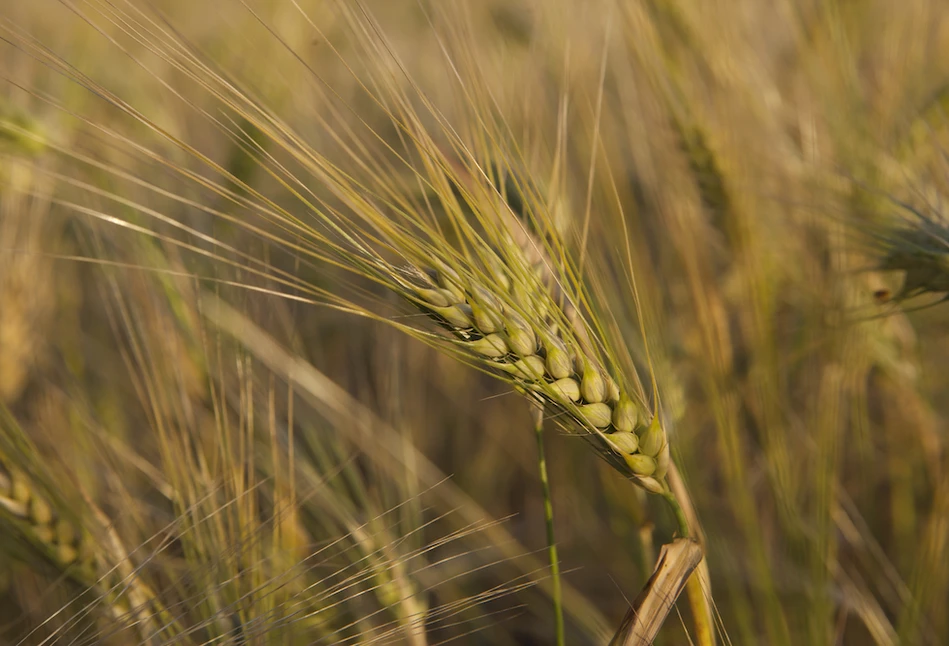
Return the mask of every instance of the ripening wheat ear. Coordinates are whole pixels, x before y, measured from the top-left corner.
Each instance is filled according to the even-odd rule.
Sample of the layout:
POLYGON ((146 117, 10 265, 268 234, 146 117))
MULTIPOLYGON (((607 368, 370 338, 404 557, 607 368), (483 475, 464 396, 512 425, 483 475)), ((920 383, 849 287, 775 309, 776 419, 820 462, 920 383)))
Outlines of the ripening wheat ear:
POLYGON ((564 315, 565 307, 546 290, 536 270, 525 262, 517 264, 514 253, 506 258, 484 249, 482 256, 489 259, 489 271, 479 271, 456 260, 454 268, 443 264, 439 268, 411 266, 401 272, 397 285, 407 297, 454 337, 457 346, 482 368, 513 383, 518 390, 542 406, 564 427, 589 439, 607 461, 646 490, 656 493, 669 492, 664 480, 669 467, 669 445, 658 415, 650 412, 642 398, 629 394, 578 339, 586 338, 586 331, 578 328, 583 323, 574 317, 573 322, 564 315))
POLYGON ((177 622, 160 603, 150 588, 140 578, 104 513, 90 503, 72 506, 60 495, 62 491, 45 478, 34 476, 45 471, 36 464, 26 440, 13 418, 0 407, 0 518, 15 532, 13 537, 31 546, 31 551, 11 550, 9 555, 32 566, 38 558, 82 589, 93 592, 95 601, 72 616, 61 616, 69 626, 89 614, 109 617, 123 630, 129 629, 141 636, 150 635, 170 636, 176 632, 177 622))
POLYGON ((927 293, 949 293, 949 227, 944 223, 927 219, 920 221, 920 227, 902 227, 892 229, 883 242, 885 254, 879 264, 879 268, 886 271, 905 271, 905 279, 900 292, 893 296, 892 300, 899 301, 927 293))
POLYGON ((5 514, 35 546, 41 550, 58 569, 83 568, 83 561, 89 557, 89 549, 88 540, 71 520, 56 513, 53 507, 37 489, 26 474, 10 466, 0 459, 0 506, 5 514))
POLYGON ((892 200, 908 215, 899 222, 865 227, 861 233, 871 254, 876 257, 876 269, 887 272, 902 272, 904 277, 902 287, 893 295, 887 290, 881 290, 875 294, 880 301, 897 303, 926 294, 948 294, 934 304, 949 299, 949 225, 940 213, 919 211, 908 204, 892 200))

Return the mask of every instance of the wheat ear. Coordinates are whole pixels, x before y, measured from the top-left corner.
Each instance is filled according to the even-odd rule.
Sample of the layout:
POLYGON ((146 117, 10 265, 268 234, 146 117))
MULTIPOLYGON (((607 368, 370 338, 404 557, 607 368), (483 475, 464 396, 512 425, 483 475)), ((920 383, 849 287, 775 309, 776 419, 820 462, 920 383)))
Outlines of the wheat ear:
POLYGON ((880 269, 886 271, 905 271, 905 280, 899 293, 891 298, 896 302, 927 293, 949 293, 949 228, 945 223, 929 218, 920 218, 917 226, 892 228, 882 242, 885 254, 878 265, 880 269))
POLYGON ((76 525, 68 519, 57 514, 53 507, 37 489, 25 473, 7 465, 4 461, 0 459, 0 505, 6 514, 29 539, 31 543, 41 549, 57 568, 65 571, 73 568, 85 566, 90 554, 88 542, 76 525))
MULTIPOLYGON (((85 509, 95 517, 95 525, 106 538, 105 544, 96 541, 77 514, 71 514, 53 490, 40 484, 22 466, 29 458, 15 450, 9 453, 0 452, 0 513, 35 549, 39 550, 52 566, 82 587, 94 591, 104 603, 107 614, 125 626, 132 627, 143 636, 172 634, 177 630, 175 620, 160 603, 155 595, 136 573, 108 518, 87 499, 85 509)), ((15 440, 19 431, 0 408, 0 433, 6 433, 5 441, 15 440)))
POLYGON ((495 256, 492 263, 491 282, 466 267, 410 268, 402 273, 404 293, 454 337, 460 346, 484 369, 512 381, 519 390, 538 403, 566 429, 582 435, 594 443, 610 463, 646 490, 661 494, 670 493, 665 481, 670 459, 668 441, 658 415, 648 415, 644 402, 635 400, 619 387, 618 383, 578 341, 586 332, 572 329, 580 323, 566 321, 563 307, 544 290, 537 275, 501 261, 495 256))

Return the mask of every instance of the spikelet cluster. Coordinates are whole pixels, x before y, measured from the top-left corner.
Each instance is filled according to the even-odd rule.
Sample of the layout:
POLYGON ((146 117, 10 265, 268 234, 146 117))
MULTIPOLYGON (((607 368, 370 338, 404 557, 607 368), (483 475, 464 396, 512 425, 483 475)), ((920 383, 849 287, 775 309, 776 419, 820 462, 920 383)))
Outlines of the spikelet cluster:
POLYGON ((472 273, 443 266, 423 271, 412 270, 411 290, 414 302, 457 339, 459 344, 484 368, 513 382, 519 390, 533 399, 569 431, 580 433, 597 444, 603 456, 643 488, 656 493, 667 491, 664 480, 669 467, 670 454, 667 438, 658 416, 649 414, 643 402, 631 397, 578 340, 584 336, 572 329, 563 314, 567 307, 551 297, 534 270, 512 272, 511 267, 495 257, 492 265, 490 286, 472 273))
POLYGON ((44 493, 44 489, 23 470, 12 466, 12 460, 6 460, 0 454, 0 517, 16 531, 55 568, 75 583, 100 595, 106 613, 123 624, 146 634, 155 631, 157 626, 162 625, 164 631, 174 630, 175 622, 159 602, 152 591, 135 573, 127 557, 123 558, 116 567, 109 566, 109 558, 102 558, 110 551, 107 546, 95 544, 89 532, 58 503, 44 493))
POLYGON ((89 552, 83 540, 83 535, 70 520, 56 513, 53 507, 33 485, 27 475, 16 469, 9 468, 0 461, 0 507, 8 517, 19 525, 35 546, 45 552, 58 568, 64 569, 84 565, 83 561, 88 560, 89 552))
POLYGON ((926 218, 919 221, 916 226, 904 226, 890 229, 882 240, 883 256, 879 264, 880 269, 886 271, 905 271, 904 283, 899 293, 893 296, 892 300, 898 301, 927 293, 949 293, 949 228, 945 224, 934 219, 926 218))

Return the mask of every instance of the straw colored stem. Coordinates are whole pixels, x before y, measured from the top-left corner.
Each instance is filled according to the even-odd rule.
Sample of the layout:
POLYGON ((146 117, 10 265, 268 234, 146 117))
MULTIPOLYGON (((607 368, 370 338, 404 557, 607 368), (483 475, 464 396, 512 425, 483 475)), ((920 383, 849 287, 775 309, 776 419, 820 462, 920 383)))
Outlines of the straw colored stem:
POLYGON ((685 535, 697 541, 703 552, 702 558, 686 584, 686 591, 689 604, 692 610, 695 633, 695 643, 701 646, 716 646, 714 620, 708 601, 707 592, 710 588, 707 562, 704 555, 704 536, 687 489, 674 463, 670 463, 670 467, 667 479, 670 489, 666 498, 672 505, 681 532, 689 532, 685 535))
POLYGON ((700 545, 692 539, 683 537, 663 546, 653 574, 628 611, 609 646, 648 646, 652 644, 672 607, 695 568, 702 559, 703 551, 700 545))

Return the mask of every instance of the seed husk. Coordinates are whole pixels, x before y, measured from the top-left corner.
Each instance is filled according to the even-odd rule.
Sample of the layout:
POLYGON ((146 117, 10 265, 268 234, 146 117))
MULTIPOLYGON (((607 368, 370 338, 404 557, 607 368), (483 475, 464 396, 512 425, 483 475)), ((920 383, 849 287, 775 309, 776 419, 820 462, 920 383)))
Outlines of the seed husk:
POLYGON ((508 315, 508 321, 506 327, 508 337, 507 340, 509 345, 514 352, 520 356, 524 357, 532 355, 536 352, 537 348, 536 336, 528 323, 520 316, 513 312, 508 315))
POLYGON ((654 457, 658 456, 665 442, 665 437, 657 416, 655 416, 649 426, 640 434, 640 451, 647 456, 654 457))
POLYGON ((77 537, 75 529, 71 523, 61 518, 57 521, 55 530, 57 542, 61 544, 66 544, 74 542, 77 537))
POLYGON ((611 424, 612 412, 608 405, 600 402, 580 406, 580 413, 583 419, 587 421, 590 425, 601 429, 606 428, 611 424))
POLYGON ((622 453, 627 454, 633 454, 637 451, 639 443, 638 438, 635 434, 626 432, 615 432, 607 435, 608 439, 615 448, 622 453))
POLYGON ((17 471, 12 472, 12 486, 11 490, 12 498, 16 501, 25 504, 29 502, 31 496, 29 486, 24 477, 17 471))
POLYGON ((470 315, 470 306, 460 304, 446 307, 431 306, 431 309, 442 318, 455 328, 462 329, 468 329, 473 328, 470 315))
POLYGON ((549 384, 552 394, 563 402, 578 402, 581 398, 579 385, 573 378, 563 378, 549 384))
POLYGON ((472 317, 476 327, 480 331, 485 334, 498 332, 502 330, 503 326, 503 320, 500 314, 503 308, 502 303, 493 295, 481 288, 475 288, 475 296, 469 301, 472 309, 472 317))
POLYGON ((439 307, 447 307, 453 304, 453 301, 445 297, 441 290, 437 289, 421 288, 416 288, 416 293, 420 299, 430 306, 439 307))
POLYGON ((461 281, 457 273, 453 270, 447 267, 441 267, 437 273, 437 279, 440 286, 451 293, 454 297, 456 302, 465 302, 465 292, 460 285, 461 281))
POLYGON ((489 306, 476 303, 472 303, 472 313, 475 326, 478 330, 484 333, 492 333, 500 331, 502 326, 502 322, 499 314, 493 310, 489 306))
POLYGON ((653 477, 645 476, 647 477, 637 477, 635 482, 651 493, 662 494, 665 490, 660 481, 653 477))
POLYGON ((51 523, 53 518, 52 510, 47 503, 37 496, 33 496, 30 501, 29 510, 30 516, 32 521, 38 524, 45 525, 51 523))
POLYGON ((622 397, 614 408, 612 421, 614 428, 618 431, 630 433, 635 429, 639 419, 639 414, 638 407, 630 398, 622 397))
POLYGON ((581 393, 585 401, 593 403, 598 403, 603 401, 606 396, 606 384, 601 375, 591 361, 585 361, 585 365, 581 382, 581 393))
POLYGON ((664 478, 668 471, 671 459, 670 451, 668 442, 665 442, 656 459, 657 463, 657 468, 654 474, 656 478, 664 478))
POLYGON ((524 310, 529 312, 533 307, 524 307, 533 305, 533 299, 530 292, 524 287, 521 281, 517 281, 513 286, 511 292, 512 301, 520 305, 524 308, 524 310))
POLYGON ((72 545, 61 543, 56 545, 56 557, 60 563, 66 566, 73 564, 78 559, 78 552, 72 545))
POLYGON ((499 258, 492 254, 488 260, 488 269, 493 280, 493 284, 499 285, 502 292, 506 293, 510 291, 511 287, 511 281, 506 272, 503 264, 499 258))
POLYGON ((652 458, 640 453, 630 455, 623 455, 627 464, 634 473, 639 476, 652 476, 656 470, 656 461, 652 458))
POLYGON ((513 374, 523 379, 530 381, 541 381, 544 376, 544 363, 542 359, 535 355, 531 355, 519 360, 509 367, 513 374))
POLYGON ((547 351, 546 364, 548 373, 555 379, 560 379, 570 377, 573 373, 573 362, 566 350, 555 343, 550 343, 547 347, 547 351))
POLYGON ((470 343, 471 350, 482 356, 489 358, 500 358, 508 354, 510 350, 502 337, 496 334, 491 334, 470 343))
POLYGON ((465 302, 463 296, 459 298, 459 293, 453 291, 448 289, 440 288, 436 291, 451 305, 455 305, 460 304, 465 302))
POLYGON ((621 396, 621 393, 618 385, 614 379, 607 374, 606 378, 607 396, 607 400, 611 402, 618 402, 621 396))

